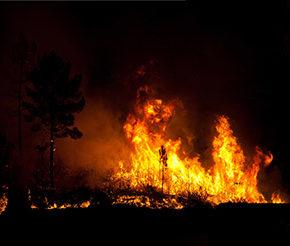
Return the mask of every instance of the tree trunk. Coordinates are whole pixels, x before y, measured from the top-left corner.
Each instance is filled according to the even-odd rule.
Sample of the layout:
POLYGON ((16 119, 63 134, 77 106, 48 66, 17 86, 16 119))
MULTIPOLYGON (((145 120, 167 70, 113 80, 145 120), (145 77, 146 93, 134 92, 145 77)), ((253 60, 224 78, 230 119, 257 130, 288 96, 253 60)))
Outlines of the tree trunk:
POLYGON ((50 157, 49 170, 50 182, 51 188, 54 188, 55 184, 54 183, 54 153, 55 149, 54 138, 54 125, 52 120, 50 130, 50 157))

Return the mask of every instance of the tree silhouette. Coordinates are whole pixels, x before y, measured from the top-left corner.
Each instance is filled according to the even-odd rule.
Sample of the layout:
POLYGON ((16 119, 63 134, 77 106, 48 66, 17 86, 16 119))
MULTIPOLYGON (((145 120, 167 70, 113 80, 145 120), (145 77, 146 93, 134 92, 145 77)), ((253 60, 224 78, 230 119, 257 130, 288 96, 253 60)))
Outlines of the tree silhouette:
POLYGON ((29 77, 31 85, 26 87, 26 93, 28 100, 22 104, 27 113, 26 120, 32 123, 32 130, 37 131, 44 130, 48 135, 50 150, 49 172, 51 188, 54 188, 54 164, 55 138, 71 137, 73 140, 82 137, 82 134, 74 124, 75 119, 74 114, 81 111, 85 104, 85 100, 80 90, 80 84, 82 79, 81 75, 77 75, 71 78, 70 77, 70 63, 66 62, 54 52, 51 52, 41 58, 37 65, 32 71, 29 77))
POLYGON ((18 150, 20 159, 21 159, 22 149, 22 140, 23 136, 22 131, 22 113, 23 91, 23 87, 25 80, 26 82, 26 77, 34 63, 36 55, 37 47, 35 42, 29 43, 25 36, 23 34, 19 36, 17 41, 14 47, 14 53, 13 58, 15 74, 17 75, 17 115, 18 123, 17 121, 18 127, 18 150))

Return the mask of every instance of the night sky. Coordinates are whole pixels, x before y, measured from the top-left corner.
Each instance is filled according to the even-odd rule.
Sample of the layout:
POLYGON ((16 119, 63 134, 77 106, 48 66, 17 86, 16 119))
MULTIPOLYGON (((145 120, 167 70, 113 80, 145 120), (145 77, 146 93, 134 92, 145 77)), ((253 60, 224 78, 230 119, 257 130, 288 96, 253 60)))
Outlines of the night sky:
MULTIPOLYGON (((114 138, 115 123, 111 123, 111 129, 100 135, 103 125, 112 118, 122 121, 122 116, 127 113, 131 98, 134 93, 129 82, 135 70, 144 65, 151 71, 150 83, 159 88, 162 95, 168 98, 181 98, 188 113, 189 125, 195 128, 197 138, 208 132, 217 114, 225 114, 229 116, 240 142, 246 150, 258 145, 267 151, 271 150, 274 156, 273 164, 265 172, 276 181, 281 175, 282 187, 289 195, 290 187, 290 159, 289 150, 290 128, 288 116, 290 69, 290 8, 286 2, 274 1, 270 4, 254 5, 245 1, 216 1, 216 4, 192 4, 187 2, 147 3, 45 3, 0 3, 0 77, 1 81, 0 100, 1 132, 6 133, 13 143, 16 132, 14 125, 16 121, 13 112, 15 105, 13 95, 15 88, 12 65, 13 45, 20 34, 37 43, 39 55, 54 50, 65 59, 71 62, 73 73, 82 73, 84 78, 82 89, 87 99, 86 108, 76 120, 85 135, 79 143, 92 143, 78 150, 85 152, 76 159, 80 162, 91 150, 105 141, 114 138), (100 120, 102 111, 106 120, 100 120)), ((68 157, 77 144, 70 139, 67 146, 59 148, 64 151, 63 158, 69 162, 73 159, 68 157)), ((25 132, 28 145, 36 138, 27 128, 25 132)))

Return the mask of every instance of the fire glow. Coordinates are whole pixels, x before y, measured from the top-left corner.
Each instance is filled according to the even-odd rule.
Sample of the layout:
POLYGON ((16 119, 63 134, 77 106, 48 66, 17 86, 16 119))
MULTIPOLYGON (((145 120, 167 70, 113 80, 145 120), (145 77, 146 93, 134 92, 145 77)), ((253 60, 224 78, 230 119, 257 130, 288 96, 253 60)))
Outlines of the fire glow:
MULTIPOLYGON (((175 139, 170 139, 166 137, 166 132, 169 124, 175 114, 176 102, 165 102, 160 99, 152 99, 142 100, 138 98, 134 113, 129 115, 123 127, 124 132, 132 147, 132 152, 130 156, 131 163, 126 163, 120 160, 118 169, 114 174, 112 180, 120 184, 120 186, 127 187, 135 191, 144 192, 150 188, 167 195, 171 196, 186 197, 192 194, 202 197, 204 201, 214 205, 227 202, 269 203, 283 203, 285 202, 278 193, 272 194, 271 200, 267 200, 264 196, 258 189, 258 174, 261 167, 270 165, 274 156, 270 153, 264 154, 260 148, 256 147, 255 154, 251 161, 248 161, 240 145, 231 128, 230 119, 223 115, 218 116, 215 125, 215 129, 216 133, 211 143, 212 147, 211 153, 213 162, 210 168, 206 169, 202 164, 198 156, 192 157, 184 151, 181 138, 175 139)), ((128 201, 119 197, 120 203, 134 203, 134 201, 128 201)))
MULTIPOLYGON (((126 205, 126 206, 154 208, 160 209, 165 208, 181 209, 187 206, 191 198, 195 199, 194 202, 199 202, 213 206, 223 203, 287 203, 280 193, 274 192, 268 199, 258 190, 258 175, 262 168, 270 165, 274 157, 269 151, 266 155, 258 146, 255 150, 255 155, 251 158, 246 157, 231 127, 229 117, 220 114, 215 121, 215 134, 211 142, 211 158, 212 162, 209 168, 205 168, 197 153, 193 155, 185 151, 181 137, 174 139, 167 136, 169 125, 176 115, 176 108, 182 104, 179 100, 166 102, 158 98, 150 97, 150 88, 145 86, 137 90, 137 100, 134 111, 128 115, 123 127, 124 134, 130 145, 129 161, 120 160, 116 168, 110 173, 109 182, 104 184, 103 188, 110 200, 112 206, 126 205), (148 97, 144 99, 144 93, 148 97)), ((46 209, 88 208, 93 206, 90 200, 74 203, 66 202, 58 203, 54 201, 48 202, 46 198, 46 209)), ((7 206, 7 196, 3 196, 0 200, 0 214, 4 212, 7 206)), ((32 202, 31 209, 39 209, 39 206, 32 202)))

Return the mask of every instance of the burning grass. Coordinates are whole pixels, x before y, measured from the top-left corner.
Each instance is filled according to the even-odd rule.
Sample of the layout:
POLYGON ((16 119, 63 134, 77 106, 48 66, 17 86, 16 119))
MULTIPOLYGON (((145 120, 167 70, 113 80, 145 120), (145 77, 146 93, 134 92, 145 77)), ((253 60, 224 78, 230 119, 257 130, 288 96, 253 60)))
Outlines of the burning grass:
MULTIPOLYGON (((190 194, 186 197, 165 194, 158 191, 151 187, 148 187, 142 191, 138 191, 130 188, 123 188, 117 189, 111 185, 110 188, 100 189, 95 190, 87 189, 85 192, 87 196, 84 195, 78 191, 63 192, 56 194, 47 194, 40 197, 33 195, 31 197, 31 209, 48 210, 56 209, 77 208, 138 208, 161 209, 180 209, 194 207, 211 207, 210 203, 206 202, 206 199, 198 194, 190 194)), ((84 192, 84 189, 81 191, 84 192)))
MULTIPOLYGON (((137 103, 134 112, 128 115, 127 119, 123 127, 125 134, 132 147, 132 152, 129 154, 131 159, 130 164, 120 160, 118 168, 113 175, 111 181, 117 183, 119 187, 128 187, 139 192, 146 192, 147 187, 151 187, 159 192, 168 196, 183 197, 194 194, 200 197, 206 202, 216 205, 221 203, 232 202, 264 203, 271 202, 285 202, 279 194, 273 194, 271 200, 267 200, 258 188, 258 174, 261 167, 270 165, 273 159, 273 156, 270 152, 266 154, 262 152, 260 148, 256 146, 256 155, 252 158, 247 159, 231 127, 229 118, 223 115, 218 116, 215 125, 216 133, 212 141, 212 164, 210 168, 206 170, 201 162, 197 153, 195 156, 190 155, 184 150, 181 138, 174 139, 168 138, 167 132, 170 121, 174 118, 176 105, 181 102, 177 101, 164 102, 162 99, 150 98, 145 100, 141 95, 140 90, 148 94, 149 89, 145 87, 139 90, 137 94, 137 103)), ((134 198, 138 204, 148 204, 150 199, 143 203, 139 200, 134 198)), ((123 198, 124 202, 132 203, 132 200, 123 198)))

